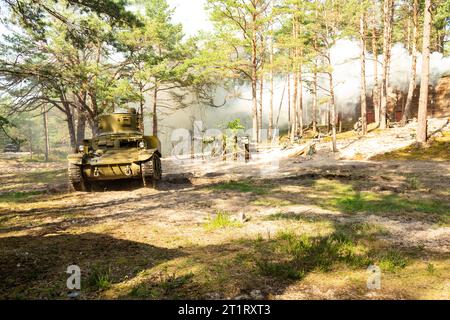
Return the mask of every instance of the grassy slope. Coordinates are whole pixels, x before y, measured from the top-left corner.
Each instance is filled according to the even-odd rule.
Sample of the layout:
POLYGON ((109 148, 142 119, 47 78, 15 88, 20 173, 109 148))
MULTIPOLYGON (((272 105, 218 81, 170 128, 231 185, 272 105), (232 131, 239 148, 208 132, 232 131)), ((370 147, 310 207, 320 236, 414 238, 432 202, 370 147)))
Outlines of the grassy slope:
POLYGON ((411 146, 373 157, 372 160, 378 160, 382 161, 391 160, 418 160, 441 161, 450 161, 450 132, 444 132, 442 137, 435 138, 429 142, 429 144, 424 148, 419 148, 415 146, 411 146))

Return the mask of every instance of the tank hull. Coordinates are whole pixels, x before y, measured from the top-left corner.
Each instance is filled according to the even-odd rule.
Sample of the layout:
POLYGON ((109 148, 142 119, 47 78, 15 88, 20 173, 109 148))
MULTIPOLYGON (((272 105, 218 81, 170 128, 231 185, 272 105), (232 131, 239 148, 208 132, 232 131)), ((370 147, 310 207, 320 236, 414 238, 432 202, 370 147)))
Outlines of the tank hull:
POLYGON ((71 162, 79 165, 86 180, 91 181, 98 181, 122 179, 137 178, 141 178, 141 164, 148 161, 151 161, 154 154, 160 155, 157 149, 153 149, 151 150, 132 151, 130 150, 118 150, 106 151, 104 154, 90 158, 86 156, 82 157, 74 157, 71 162))
POLYGON ((91 139, 84 140, 82 145, 78 147, 77 152, 68 156, 69 183, 75 191, 88 191, 96 181, 108 181, 137 178, 141 179, 144 186, 155 186, 155 182, 160 180, 162 176, 160 142, 156 136, 144 136, 141 128, 142 118, 132 109, 127 113, 119 113, 101 116, 98 125, 99 133, 91 139))

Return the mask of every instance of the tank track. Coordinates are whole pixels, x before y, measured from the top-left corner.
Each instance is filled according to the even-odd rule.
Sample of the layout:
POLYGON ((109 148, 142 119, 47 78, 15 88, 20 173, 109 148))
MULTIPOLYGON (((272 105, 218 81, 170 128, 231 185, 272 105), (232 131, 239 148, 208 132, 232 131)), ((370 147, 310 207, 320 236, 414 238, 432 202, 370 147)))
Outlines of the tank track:
POLYGON ((162 172, 161 167, 161 163, 160 159, 158 155, 154 154, 150 160, 146 162, 141 163, 141 173, 144 187, 146 187, 151 186, 156 187, 156 181, 157 181, 161 180, 162 172))
POLYGON ((76 191, 87 191, 89 186, 85 179, 84 179, 81 168, 77 165, 70 163, 69 162, 68 172, 69 182, 71 187, 76 191))

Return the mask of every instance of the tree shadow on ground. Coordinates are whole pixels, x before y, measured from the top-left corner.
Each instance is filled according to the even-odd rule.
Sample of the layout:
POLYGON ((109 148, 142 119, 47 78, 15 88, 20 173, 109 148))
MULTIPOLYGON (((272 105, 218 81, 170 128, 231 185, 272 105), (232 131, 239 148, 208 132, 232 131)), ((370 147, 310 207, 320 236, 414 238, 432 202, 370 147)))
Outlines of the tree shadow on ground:
MULTIPOLYGON (((379 230, 365 229, 364 224, 344 225, 333 224, 334 229, 331 233, 321 236, 307 236, 289 231, 281 232, 272 237, 234 240, 219 244, 192 246, 176 249, 167 249, 127 240, 118 239, 107 235, 90 233, 75 235, 50 235, 43 237, 12 237, 0 239, 0 297, 10 299, 67 299, 66 281, 69 276, 65 272, 69 265, 80 265, 82 276, 81 299, 104 298, 107 290, 119 290, 111 298, 162 299, 234 298, 244 294, 251 300, 253 290, 259 290, 262 298, 269 298, 274 295, 281 294, 294 285, 300 285, 309 274, 328 274, 337 270, 344 270, 364 272, 369 264, 381 265, 388 272, 400 271, 408 265, 410 259, 425 256, 429 259, 432 255, 426 251, 408 253, 387 245, 381 245, 371 237, 377 237, 379 230)), ((345 286, 334 287, 325 283, 317 285, 336 290, 339 298, 364 298, 368 292, 364 278, 349 289, 345 286)), ((416 294, 402 291, 403 287, 388 290, 387 298, 417 298, 416 294)), ((307 298, 325 298, 321 293, 306 293, 307 298)))
POLYGON ((132 241, 119 239, 104 234, 87 233, 78 235, 50 235, 42 237, 28 236, 0 238, 0 298, 38 298, 67 298, 68 290, 66 286, 66 281, 69 275, 65 273, 69 265, 77 265, 81 268, 82 278, 82 298, 88 298, 92 294, 107 287, 133 277, 142 270, 150 268, 184 254, 180 250, 167 249, 132 241))
MULTIPOLYGON (((93 183, 93 191, 106 191, 132 191, 138 189, 143 188, 142 180, 139 178, 137 179, 122 179, 106 181, 98 182, 93 183)), ((175 190, 184 188, 192 186, 192 183, 190 179, 190 175, 186 174, 164 174, 162 180, 156 182, 154 186, 155 189, 160 191, 175 190)))
MULTIPOLYGON (((356 214, 361 213, 382 215, 394 219, 408 218, 435 223, 448 223, 450 208, 450 198, 438 194, 430 195, 430 193, 419 192, 417 185, 423 182, 415 177, 408 179, 407 172, 399 173, 407 177, 394 182, 391 177, 378 175, 374 172, 367 172, 366 176, 361 176, 361 172, 353 172, 348 169, 333 170, 328 169, 303 173, 274 180, 261 181, 261 186, 270 183, 276 187, 267 189, 266 195, 260 199, 268 198, 273 203, 281 203, 285 202, 289 205, 314 205, 323 209, 335 211, 345 214, 356 214), (295 188, 291 191, 289 187, 295 188)), ((439 173, 435 173, 437 181, 439 181, 439 173)))
MULTIPOLYGON (((415 258, 426 256, 430 259, 432 255, 424 250, 420 252, 408 252, 386 245, 382 245, 374 240, 379 230, 364 230, 364 225, 356 224, 351 226, 338 226, 332 233, 322 236, 307 236, 288 231, 279 233, 270 239, 243 239, 216 245, 189 247, 183 249, 189 268, 169 264, 168 268, 173 276, 164 280, 163 288, 155 284, 154 276, 142 277, 121 293, 120 298, 155 299, 175 298, 194 299, 212 298, 217 299, 232 299, 239 296, 245 299, 268 298, 285 293, 288 288, 301 285, 310 274, 323 276, 325 282, 329 274, 346 270, 349 280, 356 274, 362 274, 357 282, 345 281, 340 285, 318 283, 315 287, 322 287, 322 292, 305 292, 304 297, 310 299, 321 299, 326 298, 325 292, 331 289, 336 293, 335 297, 342 299, 365 299, 371 297, 365 295, 370 292, 366 284, 366 269, 373 264, 381 266, 383 272, 394 274, 403 271, 415 258), (259 291, 257 298, 253 295, 255 290, 259 291)), ((412 290, 404 290, 410 285, 406 279, 402 285, 380 292, 386 298, 405 298, 414 299, 420 296, 412 290)), ((443 256, 435 258, 439 260, 444 260, 443 256)))
MULTIPOLYGON (((192 189, 183 191, 183 189, 188 188, 192 186, 188 179, 181 178, 177 179, 172 177, 170 180, 162 182, 157 191, 137 197, 130 192, 130 197, 118 198, 120 199, 110 198, 102 200, 86 202, 80 197, 79 203, 73 203, 69 206, 62 200, 69 199, 76 196, 71 194, 62 194, 57 197, 57 202, 53 203, 51 207, 41 207, 29 209, 10 209, 0 210, 1 217, 0 221, 6 225, 7 222, 17 217, 33 220, 37 218, 55 218, 59 220, 36 225, 34 224, 29 224, 17 226, 0 226, 0 233, 5 233, 15 231, 29 230, 37 227, 42 228, 41 232, 46 232, 46 230, 63 230, 77 223, 81 223, 86 226, 98 223, 108 219, 114 219, 130 217, 136 214, 141 214, 143 209, 129 210, 116 214, 112 213, 109 209, 104 215, 96 216, 86 216, 78 217, 69 215, 85 212, 91 212, 95 210, 106 210, 112 206, 129 205, 136 203, 140 204, 144 201, 150 201, 149 205, 144 208, 147 214, 157 208, 175 206, 179 203, 178 199, 173 197, 173 191, 181 189, 181 194, 193 191, 192 189), (58 206, 53 205, 59 202, 58 206), (168 199, 163 202, 162 199, 168 199)), ((124 181, 117 181, 113 183, 115 191, 133 191, 142 187, 135 181, 131 181, 131 185, 124 181)), ((52 199, 47 195, 40 195, 26 201, 31 203, 44 201, 48 203, 52 199)), ((202 187, 193 187, 198 190, 202 187)))

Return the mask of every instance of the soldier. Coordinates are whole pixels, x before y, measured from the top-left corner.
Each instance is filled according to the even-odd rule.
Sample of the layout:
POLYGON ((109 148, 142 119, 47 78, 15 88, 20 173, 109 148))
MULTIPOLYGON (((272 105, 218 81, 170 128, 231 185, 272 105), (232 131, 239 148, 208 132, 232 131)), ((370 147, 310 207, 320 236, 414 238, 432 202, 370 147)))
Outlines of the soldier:
POLYGON ((362 118, 360 117, 356 123, 355 123, 353 128, 354 132, 355 132, 359 135, 363 134, 362 133, 362 118))

